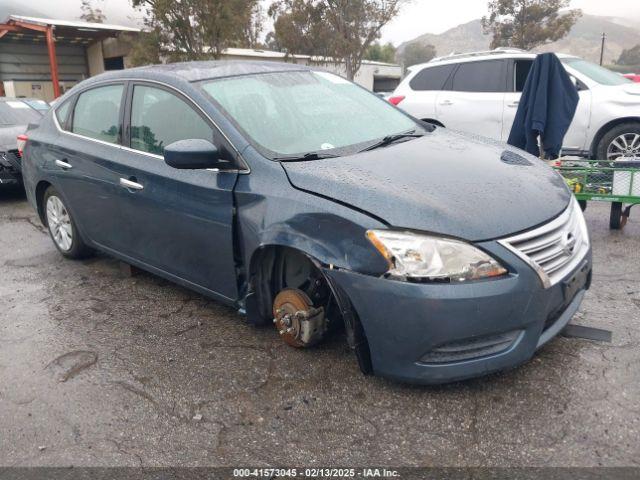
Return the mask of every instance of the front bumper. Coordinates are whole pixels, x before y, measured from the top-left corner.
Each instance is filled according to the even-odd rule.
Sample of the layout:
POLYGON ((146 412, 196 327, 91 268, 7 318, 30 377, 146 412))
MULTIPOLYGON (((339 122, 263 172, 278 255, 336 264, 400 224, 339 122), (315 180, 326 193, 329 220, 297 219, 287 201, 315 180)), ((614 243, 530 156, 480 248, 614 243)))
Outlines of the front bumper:
POLYGON ((413 383, 434 384, 461 380, 515 367, 529 360, 537 349, 560 332, 578 309, 591 280, 591 249, 577 268, 567 275, 567 279, 574 277, 578 271, 584 272, 584 285, 580 285, 569 298, 565 298, 565 288, 561 282, 547 289, 543 288, 540 279, 530 266, 496 242, 487 242, 480 245, 509 267, 510 274, 499 279, 457 284, 418 284, 373 277, 342 270, 326 270, 326 274, 348 296, 364 328, 370 349, 373 371, 379 375, 413 383))

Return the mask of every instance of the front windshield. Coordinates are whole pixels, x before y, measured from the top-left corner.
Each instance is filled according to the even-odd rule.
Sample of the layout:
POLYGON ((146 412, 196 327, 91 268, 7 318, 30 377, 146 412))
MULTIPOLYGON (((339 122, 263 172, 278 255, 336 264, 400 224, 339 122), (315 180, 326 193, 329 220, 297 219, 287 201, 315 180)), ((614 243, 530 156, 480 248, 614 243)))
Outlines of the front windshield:
POLYGON ((588 77, 601 85, 612 86, 622 85, 632 83, 632 81, 612 71, 598 65, 579 58, 562 59, 563 63, 588 77))
POLYGON ((39 121, 41 119, 42 115, 21 100, 8 100, 6 101, 0 101, 0 125, 25 125, 30 123, 39 121))
POLYGON ((395 134, 412 131, 420 128, 414 121, 380 98, 342 78, 325 72, 311 71, 294 71, 241 76, 203 82, 202 87, 259 148, 266 151, 270 158, 301 155, 312 152, 320 152, 345 154, 357 151, 359 146, 395 134))

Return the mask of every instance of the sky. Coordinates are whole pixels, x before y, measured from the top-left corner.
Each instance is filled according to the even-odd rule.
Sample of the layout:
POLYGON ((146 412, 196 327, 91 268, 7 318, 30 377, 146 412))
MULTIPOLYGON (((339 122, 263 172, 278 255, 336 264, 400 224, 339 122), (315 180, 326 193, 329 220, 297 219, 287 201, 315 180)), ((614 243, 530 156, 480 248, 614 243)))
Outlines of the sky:
MULTIPOLYGON (((405 6, 398 16, 383 29, 382 36, 382 42, 390 41, 396 45, 425 33, 431 33, 438 34, 458 25, 480 18, 487 13, 487 0, 414 0, 405 6)), ((640 0, 572 0, 570 8, 581 8, 585 13, 597 15, 640 19, 640 0)))
MULTIPOLYGON (((409 0, 398 16, 383 29, 381 41, 398 44, 416 37, 424 33, 441 33, 460 24, 482 17, 487 11, 487 0, 409 0)), ((628 18, 633 18, 640 21, 640 0, 571 0, 571 8, 582 8, 585 13, 599 15, 628 18)), ((0 0, 0 4, 17 5, 24 5, 54 18, 77 19, 80 13, 81 0, 25 0, 0 0)), ((129 25, 140 23, 141 15, 130 7, 130 0, 93 0, 93 4, 102 8, 107 17, 106 23, 129 25)), ((262 0, 265 4, 269 4, 270 0, 262 0)), ((267 31, 271 25, 266 24, 267 31)))

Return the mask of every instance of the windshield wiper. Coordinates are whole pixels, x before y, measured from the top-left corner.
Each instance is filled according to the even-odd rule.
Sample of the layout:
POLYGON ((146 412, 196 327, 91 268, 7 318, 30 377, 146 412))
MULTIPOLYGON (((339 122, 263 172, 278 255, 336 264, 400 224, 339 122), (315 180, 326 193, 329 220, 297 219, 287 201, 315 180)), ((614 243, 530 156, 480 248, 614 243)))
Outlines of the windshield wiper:
POLYGON ((417 138, 425 135, 422 133, 418 133, 414 130, 411 131, 397 134, 389 135, 385 137, 379 141, 367 147, 359 152, 364 152, 387 146, 399 140, 406 138, 417 138))
POLYGON ((331 154, 327 154, 316 152, 310 152, 302 155, 297 155, 277 157, 272 158, 273 160, 280 161, 295 161, 314 160, 318 160, 332 158, 336 158, 340 155, 331 154))

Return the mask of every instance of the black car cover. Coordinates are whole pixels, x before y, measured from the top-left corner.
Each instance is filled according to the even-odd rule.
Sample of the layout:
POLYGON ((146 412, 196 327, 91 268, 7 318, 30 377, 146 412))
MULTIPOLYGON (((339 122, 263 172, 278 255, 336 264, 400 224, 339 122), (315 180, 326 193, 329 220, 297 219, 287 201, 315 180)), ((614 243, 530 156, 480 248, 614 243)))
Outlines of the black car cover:
POLYGON ((538 136, 546 158, 553 159, 558 158, 562 145, 563 139, 566 134, 575 114, 579 99, 577 89, 571 80, 558 57, 552 53, 546 53, 537 56, 532 66, 524 87, 519 105, 509 137, 508 143, 539 157, 540 151, 538 140, 538 136))

